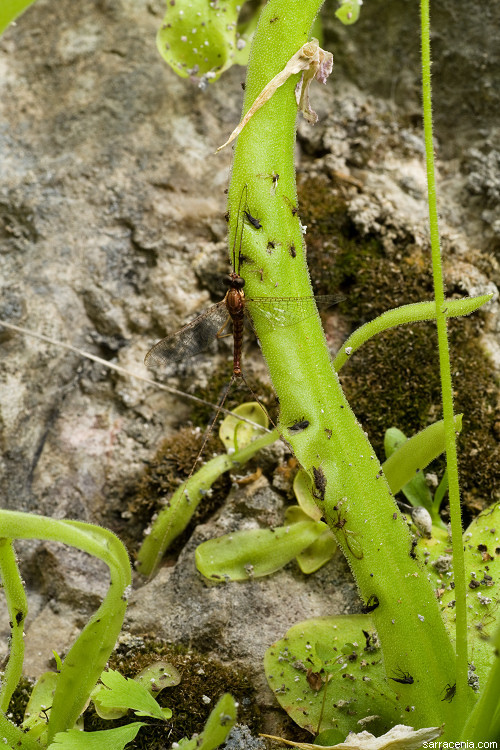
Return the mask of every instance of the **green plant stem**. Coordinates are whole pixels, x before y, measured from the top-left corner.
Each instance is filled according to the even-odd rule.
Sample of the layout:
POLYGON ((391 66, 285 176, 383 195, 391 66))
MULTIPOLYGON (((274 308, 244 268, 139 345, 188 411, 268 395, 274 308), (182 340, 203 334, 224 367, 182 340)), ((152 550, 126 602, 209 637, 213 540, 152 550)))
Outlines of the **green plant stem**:
MULTIPOLYGON (((407 719, 415 727, 450 725, 455 709, 439 696, 446 683, 454 679, 454 652, 442 620, 433 590, 423 571, 410 556, 411 542, 407 526, 397 510, 373 449, 346 400, 332 366, 319 318, 309 318, 296 325, 274 330, 255 318, 254 322, 280 403, 280 421, 283 426, 307 418, 309 427, 289 440, 299 461, 311 477, 320 468, 325 480, 324 502, 320 492, 317 501, 350 565, 364 600, 375 594, 381 603, 372 614, 382 646, 386 671, 389 677, 403 668, 415 678, 412 685, 396 685, 402 711, 394 717, 395 724, 407 719), (358 540, 355 554, 346 539, 358 540), (406 704, 416 708, 409 717, 404 711, 406 704)), ((307 296, 312 294, 306 265, 300 221, 289 205, 297 205, 293 163, 296 111, 294 89, 299 76, 292 76, 247 124, 238 140, 229 197, 231 255, 234 241, 239 250, 238 207, 245 184, 250 214, 260 220, 261 230, 245 223, 243 227, 242 251, 246 260, 240 266, 250 296, 307 296), (272 174, 280 175, 275 193, 270 190, 272 174)), ((251 54, 244 107, 246 112, 260 91, 285 65, 292 55, 305 43, 320 4, 311 0, 271 0, 262 11, 251 54)))
POLYGON ((455 699, 457 717, 466 717, 470 705, 470 689, 467 683, 468 665, 465 565, 464 560, 456 440, 454 426, 453 398, 444 286, 441 257, 435 180, 432 114, 430 35, 429 0, 421 0, 422 83, 423 87, 423 111, 431 247, 438 342, 447 464, 452 535, 453 560, 456 606, 456 683, 457 687, 455 699))
POLYGON ((127 590, 131 583, 131 570, 127 553, 123 545, 115 535, 105 529, 82 522, 59 520, 12 511, 0 510, 0 530, 5 538, 37 539, 55 541, 75 547, 103 560, 110 569, 110 587, 104 600, 66 656, 57 682, 48 727, 48 742, 52 740, 56 733, 72 728, 78 717, 84 708, 90 693, 101 673, 114 646, 122 624, 127 602, 127 590))
POLYGON ((11 540, 6 538, 0 540, 0 571, 4 593, 6 598, 11 630, 11 638, 9 659, 1 681, 0 702, 0 711, 5 713, 8 708, 12 695, 21 677, 24 657, 24 623, 28 610, 28 605, 11 540))
MULTIPOLYGON (((340 369, 360 346, 376 335, 391 328, 401 325, 415 322, 436 319, 436 302, 422 302, 402 306, 385 312, 373 320, 368 322, 356 330, 343 345, 336 355, 333 365, 338 373, 340 369)), ((456 317, 470 314, 489 301, 494 295, 490 294, 471 298, 446 301, 446 317, 456 317)))

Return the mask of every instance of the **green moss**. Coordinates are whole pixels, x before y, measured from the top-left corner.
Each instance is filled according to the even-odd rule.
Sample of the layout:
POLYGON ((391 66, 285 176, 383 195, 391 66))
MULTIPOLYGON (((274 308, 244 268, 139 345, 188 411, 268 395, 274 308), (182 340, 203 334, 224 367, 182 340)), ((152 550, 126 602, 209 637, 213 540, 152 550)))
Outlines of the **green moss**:
MULTIPOLYGON (((433 289, 428 257, 416 243, 412 234, 399 231, 400 238, 397 247, 389 253, 384 250, 380 236, 360 237, 349 217, 345 200, 332 184, 315 178, 302 181, 300 196, 302 222, 308 226, 307 242, 309 269, 317 293, 344 293, 347 299, 339 305, 339 312, 348 319, 352 330, 386 310, 408 303, 432 299, 433 289)), ((434 323, 418 323, 384 333, 363 346, 341 372, 341 380, 345 393, 379 456, 383 458, 383 435, 388 426, 397 426, 409 436, 441 417, 441 392, 435 327, 434 323)), ((498 417, 495 413, 495 374, 490 362, 478 342, 482 326, 482 314, 478 313, 470 318, 454 319, 449 323, 452 370, 454 374, 455 411, 464 413, 464 426, 459 442, 459 461, 463 499, 473 515, 494 499, 497 488, 498 417)), ((463 291, 448 286, 447 295, 463 296, 463 291)))
POLYGON ((34 681, 26 677, 22 676, 13 694, 8 707, 7 716, 13 723, 19 726, 23 721, 26 708, 34 685, 34 681))
POLYGON ((466 505, 476 512, 498 499, 498 444, 499 432, 497 395, 499 382, 492 364, 478 340, 482 326, 481 315, 475 315, 461 322, 457 319, 450 327, 451 358, 455 392, 455 411, 464 413, 464 427, 459 443, 459 466, 462 492, 466 505))
MULTIPOLYGON (((159 694, 158 701, 161 706, 168 706, 174 713, 168 724, 147 718, 148 727, 142 729, 135 741, 130 745, 130 749, 161 750, 175 741, 201 731, 211 710, 220 696, 226 692, 231 693, 239 704, 238 711, 238 721, 247 724, 254 734, 260 730, 259 712, 254 700, 254 690, 245 674, 192 650, 166 644, 150 638, 124 637, 109 661, 109 666, 132 678, 147 665, 162 658, 168 661, 181 673, 182 680, 179 685, 166 689, 159 694), (210 704, 204 701, 203 696, 210 697, 210 704)), ((85 731, 92 731, 109 728, 131 722, 132 714, 119 720, 111 722, 100 719, 91 706, 85 713, 85 731)))
POLYGON ((299 201, 301 222, 307 226, 307 254, 309 270, 315 293, 342 293, 348 296, 348 300, 339 308, 343 311, 350 311, 355 298, 356 284, 358 280, 360 267, 368 266, 382 255, 382 246, 377 238, 371 237, 361 240, 351 220, 347 215, 345 199, 338 193, 334 192, 329 180, 316 178, 301 181, 299 188, 299 201))

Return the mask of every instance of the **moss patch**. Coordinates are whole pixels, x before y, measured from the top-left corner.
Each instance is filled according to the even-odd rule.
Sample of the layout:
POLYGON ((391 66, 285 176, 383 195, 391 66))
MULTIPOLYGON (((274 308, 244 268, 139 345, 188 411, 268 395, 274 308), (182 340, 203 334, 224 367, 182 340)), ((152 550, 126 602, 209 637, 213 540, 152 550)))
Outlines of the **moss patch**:
POLYGON ((26 677, 22 676, 11 698, 6 715, 12 722, 18 726, 22 723, 29 699, 34 686, 34 681, 26 677))
POLYGON ((365 266, 369 267, 372 262, 381 257, 383 251, 381 243, 374 237, 365 238, 361 241, 358 233, 347 214, 345 199, 339 191, 335 191, 331 182, 325 178, 302 179, 299 185, 299 201, 301 220, 307 227, 307 259, 312 283, 316 294, 343 292, 349 299, 339 307, 344 312, 350 311, 356 296, 360 270, 365 266))
MULTIPOLYGON (((238 721, 248 725, 254 734, 260 730, 259 712, 254 700, 254 690, 246 676, 235 669, 227 667, 215 660, 190 650, 146 638, 127 636, 121 640, 108 665, 128 677, 133 677, 146 666, 161 659, 169 661, 181 674, 181 681, 179 685, 163 690, 158 697, 159 705, 171 707, 173 714, 172 719, 166 723, 150 719, 145 720, 149 726, 140 730, 137 739, 127 747, 145 750, 161 750, 184 737, 202 730, 210 712, 221 695, 226 692, 231 693, 239 704, 238 711, 238 721), (204 695, 211 700, 208 704, 204 695)), ((93 731, 110 728, 131 722, 132 715, 113 722, 101 720, 90 707, 85 714, 85 731, 93 731)))

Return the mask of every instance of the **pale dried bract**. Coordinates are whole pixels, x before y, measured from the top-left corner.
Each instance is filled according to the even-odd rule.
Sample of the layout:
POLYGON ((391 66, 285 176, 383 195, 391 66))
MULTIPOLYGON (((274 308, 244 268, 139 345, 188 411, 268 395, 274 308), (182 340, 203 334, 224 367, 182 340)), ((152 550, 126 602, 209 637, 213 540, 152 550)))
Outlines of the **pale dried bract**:
POLYGON ((325 83, 333 68, 333 55, 320 48, 317 39, 312 39, 311 41, 303 45, 290 59, 283 70, 279 73, 266 85, 225 143, 217 149, 216 153, 228 145, 237 137, 254 114, 271 98, 278 88, 286 82, 290 76, 302 72, 303 76, 297 85, 295 93, 299 109, 307 121, 313 124, 318 120, 317 116, 310 106, 309 99, 309 86, 315 76, 320 83, 325 83))

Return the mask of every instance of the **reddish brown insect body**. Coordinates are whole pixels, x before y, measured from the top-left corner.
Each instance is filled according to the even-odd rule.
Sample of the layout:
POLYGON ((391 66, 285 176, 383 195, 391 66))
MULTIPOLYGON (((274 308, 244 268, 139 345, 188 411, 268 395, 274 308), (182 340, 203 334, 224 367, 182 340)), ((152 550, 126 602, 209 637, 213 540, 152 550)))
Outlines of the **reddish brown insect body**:
POLYGON ((225 303, 233 325, 233 375, 240 378, 242 374, 241 365, 241 357, 243 336, 245 303, 243 287, 245 281, 235 272, 231 272, 229 279, 230 288, 226 294, 225 299, 225 303))

